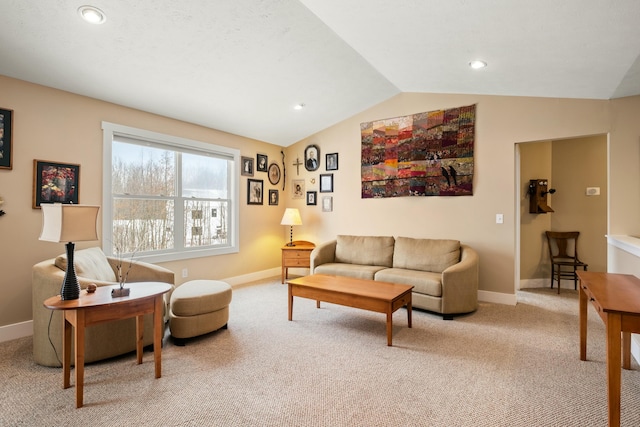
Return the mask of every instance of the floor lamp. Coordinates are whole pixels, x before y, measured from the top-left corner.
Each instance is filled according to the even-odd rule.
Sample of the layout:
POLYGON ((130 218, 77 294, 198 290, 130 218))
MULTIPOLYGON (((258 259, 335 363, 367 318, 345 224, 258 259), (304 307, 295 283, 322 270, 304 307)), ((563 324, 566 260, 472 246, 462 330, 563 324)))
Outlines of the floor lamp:
POLYGON ((293 233, 293 225, 302 225, 300 214, 298 209, 294 208, 286 208, 286 209, 281 221, 281 225, 290 225, 290 242, 285 246, 295 246, 292 239, 293 233))
POLYGON ((43 216, 42 232, 38 240, 54 242, 66 242, 67 267, 61 289, 60 294, 62 300, 69 300, 78 299, 80 294, 80 286, 75 272, 74 261, 74 242, 98 240, 96 224, 99 206, 64 204, 57 203, 53 204, 41 204, 43 216))

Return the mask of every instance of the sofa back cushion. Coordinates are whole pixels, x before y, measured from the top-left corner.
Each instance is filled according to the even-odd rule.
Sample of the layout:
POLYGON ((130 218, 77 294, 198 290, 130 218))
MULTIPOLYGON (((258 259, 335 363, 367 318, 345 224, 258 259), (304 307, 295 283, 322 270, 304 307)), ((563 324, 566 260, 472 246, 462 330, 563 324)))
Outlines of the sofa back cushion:
POLYGON ((393 261, 393 267, 439 273, 460 261, 460 243, 458 240, 436 239, 418 239, 403 237, 398 237, 396 240, 393 261))
MULTIPOLYGON (((115 273, 102 250, 98 247, 91 248, 80 250, 74 252, 74 262, 76 274, 81 277, 96 280, 113 282, 117 281, 115 273)), ((67 264, 67 259, 66 254, 58 256, 55 260, 55 265, 66 272, 67 264)))
POLYGON ((362 236, 338 235, 337 240, 335 254, 335 262, 364 265, 371 265, 388 267, 392 267, 393 262, 394 244, 395 239, 391 236, 362 236))

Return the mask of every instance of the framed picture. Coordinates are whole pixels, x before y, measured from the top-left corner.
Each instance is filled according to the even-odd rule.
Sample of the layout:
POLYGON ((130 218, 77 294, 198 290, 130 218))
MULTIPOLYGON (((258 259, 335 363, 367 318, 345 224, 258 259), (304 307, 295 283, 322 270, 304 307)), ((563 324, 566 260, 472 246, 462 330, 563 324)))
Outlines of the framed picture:
POLYGON ((331 196, 324 196, 322 199, 322 211, 325 212, 332 212, 333 206, 333 197, 331 196))
POLYGON ((293 180, 292 185, 292 198, 297 199, 305 198, 304 197, 305 185, 305 181, 301 179, 302 180, 293 180))
POLYGON ((268 168, 268 177, 269 181, 272 185, 276 185, 278 184, 280 180, 281 174, 279 166, 275 163, 271 163, 268 168))
POLYGON ((305 158, 304 160, 305 168, 309 171, 316 171, 319 167, 320 154, 320 150, 318 146, 313 144, 306 147, 304 154, 305 158))
POLYGON ((42 203, 52 203, 79 204, 79 177, 80 165, 76 164, 69 164, 38 160, 34 160, 34 172, 33 189, 32 208, 40 208, 42 203))
POLYGON ((248 179, 247 194, 247 205, 263 205, 263 180, 248 179))
POLYGON ((329 153, 331 154, 326 154, 326 162, 325 166, 327 171, 338 170, 338 153, 329 153))
POLYGON ((246 176, 253 176, 254 174, 254 159, 250 157, 241 156, 241 162, 242 166, 241 175, 246 176))
POLYGON ((272 205, 277 206, 279 201, 279 194, 278 190, 269 189, 269 205, 272 205))
POLYGON ((257 154, 257 163, 256 170, 259 171, 263 172, 267 172, 268 156, 266 155, 261 154, 257 154))
POLYGON ((333 192, 333 174, 320 174, 320 192, 333 192))
POLYGON ((315 191, 308 191, 306 194, 306 204, 309 205, 317 205, 317 192, 315 191))
POLYGON ((1 109, 0 107, 0 169, 12 169, 12 126, 13 110, 1 109))

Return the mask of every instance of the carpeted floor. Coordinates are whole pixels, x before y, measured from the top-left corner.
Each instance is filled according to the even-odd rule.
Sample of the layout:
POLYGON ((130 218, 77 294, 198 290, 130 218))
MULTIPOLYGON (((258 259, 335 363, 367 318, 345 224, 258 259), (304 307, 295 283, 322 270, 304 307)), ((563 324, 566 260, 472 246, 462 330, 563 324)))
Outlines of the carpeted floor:
MULTIPOLYGON (((152 354, 146 351, 143 365, 136 365, 134 354, 86 366, 84 408, 74 409, 74 388, 63 390, 61 369, 37 366, 31 358, 31 337, 0 344, 0 375, 2 407, 0 426, 115 426, 126 425, 151 426, 505 426, 607 426, 604 325, 590 307, 588 361, 579 361, 578 309, 577 292, 563 289, 560 295, 546 288, 519 291, 517 306, 481 303, 477 312, 446 322, 436 315, 414 310, 412 330, 406 327, 406 312, 403 308, 394 314, 394 347, 386 347, 385 315, 324 303, 319 311, 313 301, 295 298, 293 322, 287 321, 287 288, 274 279, 234 289, 228 330, 223 330, 188 341, 186 347, 177 347, 168 339, 163 349, 163 377, 154 380, 152 354)), ((634 360, 631 371, 622 371, 622 426, 640 426, 640 373, 634 360)))

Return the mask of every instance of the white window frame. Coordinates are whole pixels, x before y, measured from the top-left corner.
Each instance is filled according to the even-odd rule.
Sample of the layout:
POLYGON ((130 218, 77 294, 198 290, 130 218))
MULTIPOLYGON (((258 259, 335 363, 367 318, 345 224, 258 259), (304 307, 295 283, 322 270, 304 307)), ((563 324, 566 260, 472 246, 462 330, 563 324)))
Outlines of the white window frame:
POLYGON ((112 214, 113 199, 112 188, 112 146, 115 135, 160 144, 178 149, 184 149, 217 155, 221 155, 233 158, 233 164, 229 172, 230 192, 230 201, 229 205, 231 222, 229 240, 227 245, 198 249, 190 248, 183 250, 177 248, 170 251, 156 254, 140 254, 134 258, 153 263, 227 254, 239 252, 239 209, 240 203, 239 180, 240 150, 174 136, 102 121, 103 135, 103 198, 102 221, 102 247, 106 255, 113 256, 112 246, 104 236, 111 236, 113 219, 112 214))

